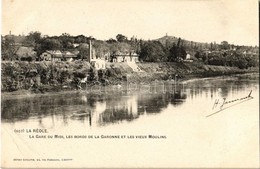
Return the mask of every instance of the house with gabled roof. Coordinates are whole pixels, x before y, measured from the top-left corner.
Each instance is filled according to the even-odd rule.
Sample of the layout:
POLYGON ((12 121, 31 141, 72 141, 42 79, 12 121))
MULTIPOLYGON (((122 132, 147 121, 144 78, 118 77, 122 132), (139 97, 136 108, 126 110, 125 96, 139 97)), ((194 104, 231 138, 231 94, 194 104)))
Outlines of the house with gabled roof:
POLYGON ((139 58, 137 53, 133 51, 126 51, 122 52, 118 51, 111 56, 112 60, 112 62, 139 62, 139 58))
POLYGON ((40 56, 40 58, 44 61, 72 61, 76 59, 78 54, 79 54, 79 51, 78 50, 68 51, 64 51, 62 52, 58 50, 50 50, 43 52, 40 56))
POLYGON ((63 54, 63 60, 68 61, 72 61, 76 59, 77 58, 77 54, 80 52, 76 51, 70 51, 72 52, 68 51, 65 51, 61 54, 63 54))
POLYGON ((31 61, 36 60, 36 52, 35 52, 33 47, 30 47, 20 46, 16 52, 15 54, 18 58, 19 60, 24 61, 31 61))
POLYGON ((62 52, 59 50, 48 50, 44 52, 40 55, 40 58, 45 61, 55 61, 53 62, 58 61, 62 61, 62 56, 63 58, 62 52))

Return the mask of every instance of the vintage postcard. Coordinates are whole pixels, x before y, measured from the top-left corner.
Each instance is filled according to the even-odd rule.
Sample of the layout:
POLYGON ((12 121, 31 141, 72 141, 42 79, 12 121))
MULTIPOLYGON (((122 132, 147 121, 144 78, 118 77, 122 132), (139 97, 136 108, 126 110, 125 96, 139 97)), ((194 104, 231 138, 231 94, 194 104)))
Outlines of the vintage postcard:
POLYGON ((110 0, 2 0, 1 55, 1 168, 8 168, 259 168, 259 19, 259 2, 254 0, 110 0))

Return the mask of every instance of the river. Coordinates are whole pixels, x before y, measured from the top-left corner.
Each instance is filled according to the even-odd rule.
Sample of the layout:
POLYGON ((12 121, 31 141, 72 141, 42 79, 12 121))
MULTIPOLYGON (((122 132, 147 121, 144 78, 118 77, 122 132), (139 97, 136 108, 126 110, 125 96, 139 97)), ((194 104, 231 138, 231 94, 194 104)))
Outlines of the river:
POLYGON ((259 166, 259 145, 258 141, 259 135, 258 131, 259 119, 259 74, 247 74, 230 76, 191 80, 183 82, 179 81, 154 82, 150 84, 128 84, 123 86, 88 88, 93 92, 84 92, 37 96, 31 97, 1 99, 2 143, 2 162, 11 166, 19 164, 13 159, 41 159, 37 162, 24 161, 18 165, 22 167, 32 166, 50 167, 50 163, 43 160, 51 160, 51 167, 63 165, 67 167, 121 167, 125 166, 134 167, 242 167, 250 168, 259 166), (34 129, 46 129, 47 133, 41 133, 33 132, 34 129), (49 134, 57 138, 47 138, 49 134), (62 159, 68 159, 65 163, 62 159))

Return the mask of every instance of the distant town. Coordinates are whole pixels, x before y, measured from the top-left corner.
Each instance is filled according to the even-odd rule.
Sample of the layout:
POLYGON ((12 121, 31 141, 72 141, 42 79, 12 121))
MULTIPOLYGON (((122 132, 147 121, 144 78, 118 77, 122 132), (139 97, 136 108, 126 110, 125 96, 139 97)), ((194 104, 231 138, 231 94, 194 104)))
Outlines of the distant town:
MULTIPOLYGON (((176 66, 186 65, 197 65, 220 66, 237 68, 243 70, 259 66, 259 46, 244 46, 232 44, 226 41, 222 41, 219 45, 215 42, 203 43, 190 41, 177 37, 165 35, 158 39, 150 40, 139 39, 135 36, 129 38, 121 34, 116 35, 115 37, 104 41, 95 39, 94 37, 82 35, 72 36, 67 33, 57 36, 51 36, 43 35, 39 32, 32 32, 27 35, 13 35, 11 30, 8 35, 1 36, 1 44, 2 50, 1 54, 2 66, 2 91, 11 91, 21 89, 27 89, 46 85, 50 86, 59 84, 64 88, 70 86, 73 81, 78 88, 82 88, 82 83, 88 83, 93 82, 103 84, 113 84, 113 81, 121 81, 131 71, 136 73, 143 74, 148 73, 144 65, 155 63, 165 63, 176 66), (118 67, 118 73, 115 67, 118 67)), ((167 76, 171 77, 176 71, 167 70, 167 76)), ((188 68, 186 69, 190 71, 195 71, 188 68)))

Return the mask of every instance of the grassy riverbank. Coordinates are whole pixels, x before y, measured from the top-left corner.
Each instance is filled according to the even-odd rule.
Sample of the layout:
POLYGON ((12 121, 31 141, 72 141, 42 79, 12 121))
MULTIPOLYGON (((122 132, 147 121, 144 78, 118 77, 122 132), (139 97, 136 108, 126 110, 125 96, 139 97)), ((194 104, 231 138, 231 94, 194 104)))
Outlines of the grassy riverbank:
MULTIPOLYGON (((137 63, 138 67, 143 71, 141 72, 127 72, 128 74, 128 80, 132 82, 150 82, 156 80, 167 80, 172 79, 174 80, 176 75, 177 75, 177 79, 182 80, 186 80, 194 78, 199 78, 210 77, 226 75, 238 74, 251 73, 259 72, 258 68, 254 67, 246 69, 240 69, 236 67, 217 66, 209 65, 203 65, 205 64, 199 62, 189 63, 164 62, 159 62, 161 63, 137 63)), ((124 69, 121 66, 120 69, 124 69)))
POLYGON ((240 69, 236 67, 231 67, 207 65, 200 62, 186 63, 167 62, 151 63, 137 63, 138 71, 134 70, 126 63, 107 63, 105 70, 93 70, 88 63, 81 61, 75 62, 61 62, 54 65, 47 62, 30 63, 26 62, 8 62, 2 63, 2 79, 1 88, 2 92, 11 94, 12 95, 25 95, 29 93, 37 93, 73 91, 80 89, 85 89, 85 86, 102 85, 110 86, 121 84, 125 84, 126 80, 130 83, 138 83, 151 82, 157 80, 166 80, 175 79, 175 75, 180 80, 186 80, 194 78, 199 78, 216 76, 238 74, 259 72, 257 67, 245 69, 240 69), (82 81, 87 79, 86 84, 82 81))

